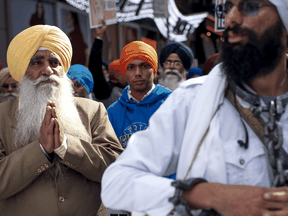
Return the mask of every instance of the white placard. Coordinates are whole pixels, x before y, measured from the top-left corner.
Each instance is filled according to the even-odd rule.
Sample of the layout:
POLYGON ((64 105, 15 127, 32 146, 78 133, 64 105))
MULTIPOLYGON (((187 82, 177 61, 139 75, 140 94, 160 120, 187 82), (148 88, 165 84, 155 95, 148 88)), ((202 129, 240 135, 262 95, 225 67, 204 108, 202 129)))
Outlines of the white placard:
POLYGON ((89 13, 90 27, 91 29, 94 28, 98 27, 102 25, 102 20, 105 19, 106 25, 111 25, 117 23, 116 14, 116 4, 115 0, 89 0, 89 13))

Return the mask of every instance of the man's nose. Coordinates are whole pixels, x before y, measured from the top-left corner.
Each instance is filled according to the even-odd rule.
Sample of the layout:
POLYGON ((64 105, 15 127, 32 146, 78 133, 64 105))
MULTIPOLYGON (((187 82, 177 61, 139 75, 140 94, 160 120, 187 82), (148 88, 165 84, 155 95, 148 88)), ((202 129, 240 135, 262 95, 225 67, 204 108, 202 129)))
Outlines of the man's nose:
POLYGON ((226 15, 225 20, 225 28, 227 29, 228 27, 232 28, 237 25, 241 25, 243 20, 243 17, 237 5, 234 5, 231 9, 226 15))
POLYGON ((12 87, 12 85, 8 85, 8 92, 13 92, 14 90, 12 87))
POLYGON ((140 76, 141 76, 142 72, 140 68, 140 66, 136 66, 135 69, 135 75, 140 76))
POLYGON ((176 69, 176 67, 175 62, 171 62, 169 66, 167 67, 170 69, 176 69))
POLYGON ((51 65, 45 65, 42 71, 42 75, 44 75, 44 74, 48 76, 53 75, 51 74, 55 74, 54 73, 51 67, 49 66, 51 65))

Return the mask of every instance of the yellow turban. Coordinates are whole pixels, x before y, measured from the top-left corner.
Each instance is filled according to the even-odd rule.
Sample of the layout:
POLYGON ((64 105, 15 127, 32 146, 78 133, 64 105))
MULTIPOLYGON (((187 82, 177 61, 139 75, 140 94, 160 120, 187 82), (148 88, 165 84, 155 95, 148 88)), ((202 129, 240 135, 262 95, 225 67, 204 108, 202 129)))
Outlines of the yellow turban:
POLYGON ((154 75, 156 74, 158 67, 158 58, 156 50, 151 46, 141 41, 133 41, 125 46, 122 50, 120 58, 121 72, 119 73, 121 73, 125 76, 126 69, 129 63, 136 59, 140 59, 150 64, 152 67, 154 71, 154 75))
POLYGON ((70 66, 72 54, 72 48, 70 40, 67 36, 62 30, 55 26, 43 25, 37 25, 26 29, 18 34, 11 42, 8 48, 7 55, 7 60, 9 71, 12 77, 18 82, 24 76, 30 62, 31 57, 34 55, 40 46, 46 49, 59 56, 61 64, 66 74, 70 66))

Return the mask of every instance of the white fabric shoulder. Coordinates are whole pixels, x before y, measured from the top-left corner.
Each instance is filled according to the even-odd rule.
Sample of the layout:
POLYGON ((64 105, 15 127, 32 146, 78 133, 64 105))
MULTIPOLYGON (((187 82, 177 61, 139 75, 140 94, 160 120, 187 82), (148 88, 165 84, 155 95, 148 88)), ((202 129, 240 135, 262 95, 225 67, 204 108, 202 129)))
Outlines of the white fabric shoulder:
MULTIPOLYGON (((208 144, 202 146, 191 170, 188 172, 190 166, 196 152, 199 144, 207 131, 211 125, 211 122, 219 106, 223 103, 224 97, 224 92, 227 85, 226 78, 222 71, 221 66, 223 64, 217 64, 205 79, 193 101, 191 108, 191 111, 187 117, 187 123, 182 144, 177 171, 177 179, 182 179, 188 174, 187 178, 196 177, 204 177, 206 169, 209 163, 210 159, 208 155, 211 148, 217 149, 217 153, 220 159, 222 152, 220 143, 216 143, 215 146, 211 146, 211 142, 205 142, 208 144)), ((218 162, 219 169, 225 173, 225 168, 222 160, 218 162)), ((215 135, 219 128, 217 126, 210 130, 215 135)), ((218 182, 225 182, 225 175, 223 177, 219 177, 218 182)))
POLYGON ((180 87, 181 88, 187 88, 192 87, 196 85, 200 85, 203 84, 206 79, 207 75, 203 76, 202 76, 195 78, 191 78, 183 82, 181 82, 178 88, 180 87))

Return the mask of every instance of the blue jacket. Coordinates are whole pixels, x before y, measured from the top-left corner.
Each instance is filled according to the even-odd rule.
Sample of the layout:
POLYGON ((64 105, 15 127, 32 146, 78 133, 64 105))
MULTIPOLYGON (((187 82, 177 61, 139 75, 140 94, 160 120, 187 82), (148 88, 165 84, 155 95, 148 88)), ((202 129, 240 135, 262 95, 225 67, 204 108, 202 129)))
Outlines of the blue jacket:
POLYGON ((127 92, 129 88, 129 85, 124 89, 122 94, 120 98, 115 103, 111 104, 107 110, 110 121, 121 144, 123 148, 125 148, 129 139, 133 133, 138 131, 145 130, 148 126, 150 118, 153 114, 167 98, 170 95, 171 91, 159 85, 155 85, 155 87, 150 94, 146 97, 139 103, 129 100, 127 92))

